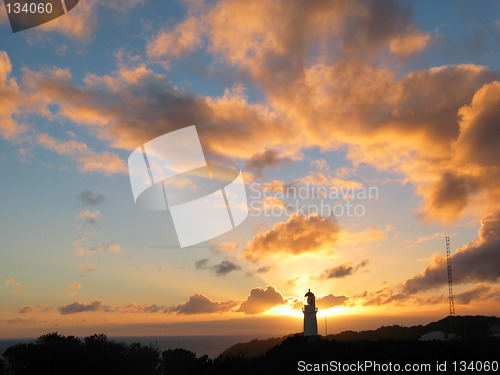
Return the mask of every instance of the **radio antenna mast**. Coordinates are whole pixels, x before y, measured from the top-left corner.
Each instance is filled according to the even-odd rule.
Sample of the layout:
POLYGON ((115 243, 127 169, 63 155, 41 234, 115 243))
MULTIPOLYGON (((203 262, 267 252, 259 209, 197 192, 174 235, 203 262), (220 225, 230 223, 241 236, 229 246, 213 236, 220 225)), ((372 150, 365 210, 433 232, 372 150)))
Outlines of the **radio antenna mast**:
POLYGON ((453 290, 452 271, 451 267, 450 244, 450 237, 446 236, 445 240, 446 242, 446 250, 447 266, 448 280, 449 302, 449 312, 450 326, 452 333, 453 331, 453 317, 455 317, 454 299, 453 294, 453 290))

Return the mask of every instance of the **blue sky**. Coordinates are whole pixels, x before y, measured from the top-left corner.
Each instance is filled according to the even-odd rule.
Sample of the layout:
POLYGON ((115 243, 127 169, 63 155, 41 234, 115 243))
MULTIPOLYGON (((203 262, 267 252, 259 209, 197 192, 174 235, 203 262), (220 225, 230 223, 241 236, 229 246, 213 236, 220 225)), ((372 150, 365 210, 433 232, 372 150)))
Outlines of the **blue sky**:
MULTIPOLYGON (((102 2, 83 0, 73 11, 42 26, 12 35, 1 7, 0 91, 5 104, 0 106, 0 190, 0 285, 2 337, 35 336, 55 329, 83 334, 112 323, 120 327, 116 332, 126 335, 132 325, 206 321, 208 331, 213 320, 244 319, 301 315, 293 306, 310 287, 321 298, 345 297, 340 304, 323 302, 331 319, 346 315, 345 329, 355 328, 356 316, 376 317, 389 313, 416 320, 440 318, 447 313, 446 286, 441 276, 445 234, 452 236, 452 248, 470 256, 457 255, 457 313, 491 314, 499 308, 498 271, 489 271, 485 254, 495 254, 489 263, 498 264, 497 238, 483 233, 495 233, 498 195, 495 146, 499 137, 495 127, 500 54, 500 3, 491 0, 475 4, 460 1, 382 2, 375 4, 359 1, 343 6, 322 3, 308 9, 298 3, 218 1, 161 2, 144 0, 102 2), (229 233, 192 247, 180 248, 169 212, 144 211, 134 204, 126 164, 131 150, 160 135, 195 123, 208 156, 234 163, 242 170, 253 207, 274 207, 279 211, 296 200, 289 196, 263 201, 251 197, 252 186, 285 188, 311 183, 343 189, 377 187, 379 198, 350 202, 363 205, 363 216, 318 217, 309 212, 266 217, 261 210, 229 233), (240 306, 246 301, 256 308, 250 312, 240 306), (217 273, 220 265, 232 265, 227 272, 217 273), (95 205, 84 198, 85 193, 99 200, 95 205), (485 112, 495 121, 483 122, 485 112)), ((318 199, 301 199, 300 205, 319 203, 318 199)), ((239 333, 235 327, 225 333, 239 333)))

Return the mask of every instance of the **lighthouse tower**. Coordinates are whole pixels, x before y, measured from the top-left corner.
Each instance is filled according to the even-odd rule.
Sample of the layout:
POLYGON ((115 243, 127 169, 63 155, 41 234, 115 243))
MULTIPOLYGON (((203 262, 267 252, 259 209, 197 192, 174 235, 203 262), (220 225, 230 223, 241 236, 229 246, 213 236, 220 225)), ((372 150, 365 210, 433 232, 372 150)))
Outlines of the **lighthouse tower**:
POLYGON ((302 310, 304 314, 304 327, 303 336, 318 336, 317 320, 316 315, 317 313, 317 309, 315 305, 315 297, 313 293, 309 290, 305 295, 304 300, 304 305, 302 310))

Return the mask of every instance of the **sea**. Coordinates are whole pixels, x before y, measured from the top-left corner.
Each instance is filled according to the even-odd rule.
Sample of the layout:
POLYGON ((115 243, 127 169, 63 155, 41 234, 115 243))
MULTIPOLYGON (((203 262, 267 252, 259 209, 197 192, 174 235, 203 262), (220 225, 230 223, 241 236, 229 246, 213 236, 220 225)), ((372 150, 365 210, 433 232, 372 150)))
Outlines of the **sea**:
MULTIPOLYGON (((141 336, 119 337, 108 337, 109 340, 126 344, 139 343, 143 345, 155 347, 161 351, 171 349, 182 348, 194 352, 198 356, 206 355, 210 358, 215 358, 225 350, 238 343, 242 343, 251 341, 257 338, 264 338, 251 335, 216 335, 212 336, 141 336)), ((7 348, 13 345, 25 343, 34 342, 37 338, 25 339, 0 339, 0 356, 4 353, 7 348)))

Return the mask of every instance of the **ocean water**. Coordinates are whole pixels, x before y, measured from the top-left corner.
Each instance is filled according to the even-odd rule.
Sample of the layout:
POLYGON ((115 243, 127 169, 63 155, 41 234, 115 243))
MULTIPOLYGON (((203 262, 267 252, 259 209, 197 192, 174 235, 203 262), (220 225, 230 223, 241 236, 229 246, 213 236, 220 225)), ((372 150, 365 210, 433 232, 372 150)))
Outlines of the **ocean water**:
MULTIPOLYGON (((150 345, 162 351, 170 349, 182 348, 194 352, 197 356, 208 355, 209 358, 215 358, 226 349, 236 344, 250 341, 257 338, 264 338, 260 336, 244 335, 223 335, 219 336, 146 336, 116 337, 109 337, 110 340, 127 344, 137 342, 143 345, 150 345)), ((32 342, 37 339, 9 339, 7 340, 0 340, 0 356, 9 347, 16 344, 32 342)))

